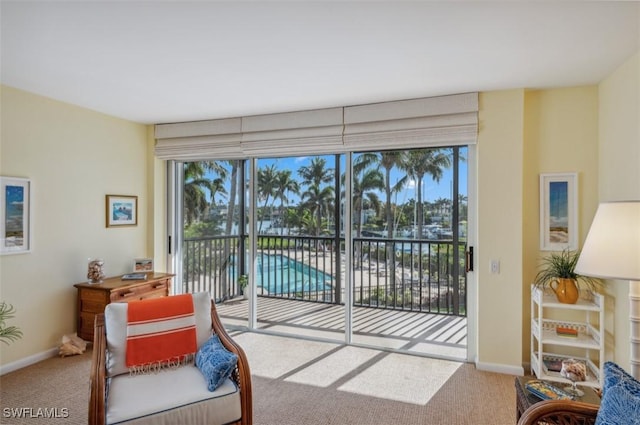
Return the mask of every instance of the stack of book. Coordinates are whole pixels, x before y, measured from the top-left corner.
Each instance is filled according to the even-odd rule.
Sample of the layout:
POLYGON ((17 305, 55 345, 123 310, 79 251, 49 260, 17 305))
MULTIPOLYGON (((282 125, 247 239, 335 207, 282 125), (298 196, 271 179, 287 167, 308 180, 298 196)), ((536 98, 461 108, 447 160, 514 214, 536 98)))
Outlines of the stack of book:
POLYGON ((565 337, 571 337, 575 338, 578 337, 578 331, 575 329, 567 327, 557 326, 556 329, 556 333, 558 336, 565 337))

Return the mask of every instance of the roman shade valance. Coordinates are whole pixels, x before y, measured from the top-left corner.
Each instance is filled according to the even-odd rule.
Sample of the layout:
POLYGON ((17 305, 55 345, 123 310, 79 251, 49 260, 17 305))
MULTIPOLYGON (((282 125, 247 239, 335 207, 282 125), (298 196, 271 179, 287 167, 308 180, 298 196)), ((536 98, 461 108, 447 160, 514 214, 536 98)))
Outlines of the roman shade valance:
POLYGON ((399 101, 348 107, 344 107, 344 143, 348 150, 355 151, 371 149, 407 148, 424 147, 443 145, 460 145, 475 144, 477 139, 477 127, 478 97, 477 93, 464 94, 399 101))
POLYGON ((312 154, 326 154, 344 151, 342 139, 343 122, 343 108, 326 109, 254 116, 242 118, 242 135, 241 148, 247 157, 281 156, 295 154, 299 155, 312 154))
POLYGON ((158 158, 171 160, 194 161, 205 159, 236 159, 245 157, 240 147, 241 136, 241 118, 226 119, 156 125, 155 130, 156 145, 155 154, 158 158))
POLYGON ((209 159, 238 159, 254 157, 268 157, 340 153, 351 151, 381 150, 475 144, 477 139, 478 119, 478 93, 463 94, 354 106, 193 122, 155 125, 156 151, 157 158, 187 161, 209 159))

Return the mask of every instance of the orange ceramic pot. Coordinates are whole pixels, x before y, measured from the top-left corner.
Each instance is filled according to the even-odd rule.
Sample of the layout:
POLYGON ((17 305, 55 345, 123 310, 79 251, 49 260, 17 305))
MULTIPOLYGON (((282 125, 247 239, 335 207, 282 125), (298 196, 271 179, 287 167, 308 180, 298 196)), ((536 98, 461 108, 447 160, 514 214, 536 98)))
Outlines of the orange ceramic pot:
POLYGON ((550 282, 551 289, 553 289, 559 302, 564 303, 571 304, 575 304, 579 297, 579 291, 575 279, 567 278, 557 278, 550 282))

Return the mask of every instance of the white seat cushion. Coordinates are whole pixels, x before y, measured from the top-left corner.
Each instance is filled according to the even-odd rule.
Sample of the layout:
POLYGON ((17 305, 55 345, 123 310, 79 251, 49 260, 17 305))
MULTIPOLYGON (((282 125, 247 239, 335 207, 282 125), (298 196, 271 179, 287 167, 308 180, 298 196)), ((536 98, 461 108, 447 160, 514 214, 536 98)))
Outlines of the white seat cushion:
POLYGON ((238 420, 241 416, 241 407, 240 396, 237 386, 229 379, 213 392, 208 391, 206 381, 201 372, 194 365, 187 365, 173 369, 167 369, 156 373, 131 376, 125 373, 111 378, 107 397, 106 418, 107 424, 152 424, 156 425, 169 424, 199 425, 203 424, 220 425, 238 420))

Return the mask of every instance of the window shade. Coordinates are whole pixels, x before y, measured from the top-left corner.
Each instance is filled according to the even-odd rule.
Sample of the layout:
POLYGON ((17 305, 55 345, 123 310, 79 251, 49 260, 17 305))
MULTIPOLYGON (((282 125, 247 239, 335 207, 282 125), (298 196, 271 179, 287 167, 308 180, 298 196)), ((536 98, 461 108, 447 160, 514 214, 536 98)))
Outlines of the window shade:
POLYGON ((233 159, 242 158, 243 154, 240 146, 241 138, 241 118, 236 118, 226 119, 155 125, 155 132, 156 143, 155 150, 155 155, 160 159, 188 161, 207 159, 233 159))
POLYGON ((161 159, 187 160, 210 159, 238 159, 252 157, 268 157, 339 153, 351 151, 400 149, 440 146, 475 144, 477 140, 478 118, 478 93, 463 94, 345 107, 252 116, 228 119, 155 125, 156 156, 161 159))
POLYGON ((326 109, 246 117, 242 118, 242 140, 241 144, 244 154, 249 157, 266 157, 296 154, 321 154, 339 152, 344 150, 342 138, 343 124, 343 108, 326 109))
POLYGON ((477 140, 477 127, 478 97, 477 93, 416 99, 348 107, 344 107, 344 144, 351 152, 366 149, 384 150, 391 147, 405 148, 424 147, 442 145, 452 145, 475 144, 477 140))

